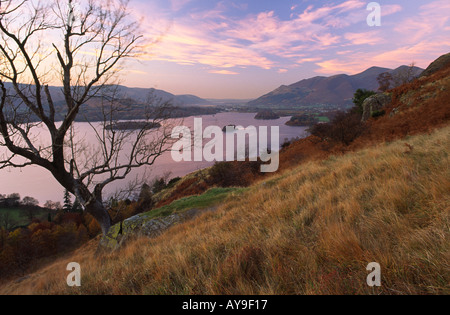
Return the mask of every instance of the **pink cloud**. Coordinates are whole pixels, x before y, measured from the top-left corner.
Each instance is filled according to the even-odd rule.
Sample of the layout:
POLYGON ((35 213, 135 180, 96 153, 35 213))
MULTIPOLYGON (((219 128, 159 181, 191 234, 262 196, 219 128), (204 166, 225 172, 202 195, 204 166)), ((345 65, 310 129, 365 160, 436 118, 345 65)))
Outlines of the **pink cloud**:
POLYGON ((437 30, 445 28, 446 24, 450 19, 450 2, 446 0, 438 0, 425 5, 421 6, 417 15, 406 19, 400 23, 398 25, 394 30, 402 35, 404 41, 408 41, 411 43, 415 43, 434 34, 437 30))
POLYGON ((450 43, 445 43, 437 41, 423 41, 416 44, 397 47, 386 51, 364 51, 360 52, 348 51, 339 52, 340 58, 328 60, 316 63, 320 67, 316 72, 329 75, 341 73, 355 74, 373 66, 379 66, 391 68, 396 68, 402 65, 408 65, 413 62, 420 67, 425 68, 429 65, 431 61, 435 59, 444 53, 450 51, 450 43))
POLYGON ((231 75, 238 75, 239 73, 227 70, 212 70, 207 72, 214 74, 231 75))
POLYGON ((393 5, 383 5, 382 8, 382 16, 386 16, 394 14, 399 12, 402 11, 402 7, 399 5, 395 5, 395 4, 393 5))
MULTIPOLYGON (((293 14, 290 20, 283 20, 273 11, 260 12, 237 18, 227 16, 226 11, 233 5, 221 1, 213 10, 197 11, 175 21, 169 20, 148 21, 143 28, 149 30, 147 35, 151 36, 161 30, 161 41, 156 45, 152 46, 144 59, 167 61, 185 65, 200 64, 215 68, 215 73, 224 74, 237 74, 229 68, 242 67, 256 67, 264 69, 285 69, 308 62, 315 62, 320 68, 319 73, 353 72, 363 70, 366 65, 397 65, 406 59, 415 58, 424 62, 428 55, 444 50, 448 29, 447 24, 450 2, 438 0, 422 6, 417 16, 397 20, 394 28, 388 30, 388 25, 379 29, 362 29, 360 33, 353 27, 345 32, 345 28, 361 23, 365 23, 367 16, 367 1, 349 0, 339 4, 322 5, 321 7, 310 6, 299 14, 293 14), (427 42, 435 43, 438 37, 441 44, 440 48, 427 42), (437 28, 442 31, 442 35, 436 36, 437 28), (427 51, 420 51, 428 46, 427 51), (428 42, 427 36, 431 37, 428 42)), ((386 16, 401 12, 402 6, 394 4, 382 5, 382 15, 386 16)), ((183 5, 189 0, 176 0, 172 4, 183 5)))
POLYGON ((380 36, 379 35, 377 31, 369 31, 371 32, 359 33, 347 33, 343 36, 350 42, 351 45, 375 45, 379 43, 383 42, 384 39, 380 36))
POLYGON ((436 42, 423 41, 413 45, 408 45, 397 48, 390 51, 385 52, 376 54, 372 59, 374 63, 375 62, 379 64, 386 64, 392 66, 398 65, 400 63, 405 64, 409 64, 414 61, 418 66, 425 67, 429 65, 431 55, 435 58, 450 50, 450 43, 436 42))
POLYGON ((362 64, 360 60, 349 60, 345 61, 336 59, 331 59, 333 60, 329 60, 315 63, 321 68, 315 71, 322 74, 330 75, 341 74, 343 73, 348 74, 355 74, 369 68, 362 64))
MULTIPOLYGON (((333 33, 333 28, 326 23, 329 17, 338 14, 348 14, 363 7, 365 1, 355 0, 350 0, 340 4, 315 8, 311 5, 302 13, 289 20, 281 20, 273 11, 261 12, 257 14, 251 14, 239 19, 226 18, 224 12, 226 8, 225 3, 221 2, 212 10, 192 14, 186 18, 171 22, 171 27, 164 35, 161 41, 150 52, 148 59, 170 61, 183 64, 201 64, 215 67, 228 68, 239 66, 254 66, 269 70, 277 65, 270 56, 277 56, 289 59, 294 63, 305 58, 305 51, 311 52, 325 49, 340 44, 342 37, 333 33)), ((184 0, 178 0, 177 4, 184 4, 184 0)), ((154 23, 149 28, 156 28, 154 23)))

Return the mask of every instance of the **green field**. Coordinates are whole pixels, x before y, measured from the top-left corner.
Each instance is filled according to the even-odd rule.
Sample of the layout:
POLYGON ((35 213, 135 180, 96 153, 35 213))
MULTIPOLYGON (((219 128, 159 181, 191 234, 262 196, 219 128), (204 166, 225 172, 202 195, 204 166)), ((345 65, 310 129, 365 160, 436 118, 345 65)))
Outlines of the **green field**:
MULTIPOLYGON (((1 219, 2 215, 8 213, 9 215, 9 220, 14 223, 11 225, 15 227, 22 226, 26 226, 30 224, 31 222, 26 214, 25 210, 21 208, 0 208, 0 217, 1 219)), ((35 218, 36 218, 42 221, 46 221, 48 218, 48 210, 40 209, 42 210, 35 210, 35 218)), ((1 225, 2 227, 3 223, 0 219, 0 227, 1 225)))
POLYGON ((320 116, 322 117, 318 117, 316 118, 320 121, 319 122, 325 123, 329 123, 330 121, 330 119, 329 118, 325 116, 320 116))

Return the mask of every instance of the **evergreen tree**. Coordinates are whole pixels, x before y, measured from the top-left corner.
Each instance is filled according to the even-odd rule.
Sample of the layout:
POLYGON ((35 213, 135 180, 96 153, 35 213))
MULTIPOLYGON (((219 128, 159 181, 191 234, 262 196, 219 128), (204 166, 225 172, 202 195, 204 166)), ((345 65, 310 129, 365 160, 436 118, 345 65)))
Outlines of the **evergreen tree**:
POLYGON ((64 201, 63 211, 66 213, 68 213, 72 211, 73 205, 72 205, 70 193, 69 194, 68 190, 65 190, 64 201))
POLYGON ((361 114, 363 113, 363 104, 364 102, 367 98, 376 94, 376 92, 364 89, 358 89, 354 95, 353 102, 355 105, 356 111, 361 114))

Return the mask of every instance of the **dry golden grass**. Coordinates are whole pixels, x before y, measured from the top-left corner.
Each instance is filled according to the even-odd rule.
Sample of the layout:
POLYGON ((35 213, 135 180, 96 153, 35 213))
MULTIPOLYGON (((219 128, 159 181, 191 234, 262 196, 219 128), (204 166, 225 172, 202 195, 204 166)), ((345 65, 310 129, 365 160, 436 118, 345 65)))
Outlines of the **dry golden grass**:
POLYGON ((332 157, 321 162, 310 162, 253 186, 249 191, 224 203, 216 212, 206 214, 196 220, 176 226, 157 239, 139 239, 120 251, 96 257, 94 246, 88 247, 41 270, 20 283, 2 284, 0 294, 336 294, 428 294, 449 293, 450 268, 449 264, 450 178, 449 164, 450 126, 428 135, 417 136, 338 157, 332 157), (65 282, 67 264, 73 261, 80 263, 82 268, 82 288, 68 288, 65 282), (379 262, 382 268, 382 288, 369 288, 366 283, 366 266, 371 262, 379 262))

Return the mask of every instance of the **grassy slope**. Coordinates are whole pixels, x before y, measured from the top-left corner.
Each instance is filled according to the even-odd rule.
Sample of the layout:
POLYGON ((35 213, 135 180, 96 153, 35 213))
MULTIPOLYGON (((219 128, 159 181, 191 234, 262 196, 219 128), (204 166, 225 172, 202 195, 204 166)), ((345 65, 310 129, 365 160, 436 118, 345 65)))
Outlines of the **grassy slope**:
MULTIPOLYGON (((27 216, 24 209, 18 208, 0 208, 0 214, 2 213, 9 212, 10 214, 10 219, 14 222, 14 226, 26 226, 30 224, 31 222, 27 216)), ((45 221, 48 219, 48 210, 36 210, 35 213, 35 217, 40 220, 45 221)))
POLYGON ((417 136, 337 157, 331 157, 323 161, 309 162, 257 185, 225 202, 216 212, 207 213, 194 221, 176 226, 157 239, 140 239, 118 252, 102 257, 94 256, 94 246, 84 249, 41 270, 19 284, 13 283, 1 286, 0 293, 117 294, 368 294, 449 293, 450 276, 448 271, 450 258, 449 225, 450 217, 450 175, 448 149, 450 145, 450 126, 428 135, 417 136), (83 273, 81 289, 69 289, 65 284, 67 262, 80 262, 83 273), (383 287, 375 289, 366 286, 366 265, 371 262, 378 262, 382 265, 383 287))
POLYGON ((244 191, 244 189, 234 188, 214 188, 209 190, 203 194, 198 196, 192 196, 183 198, 179 200, 175 201, 169 205, 153 210, 147 213, 140 215, 149 218, 156 218, 168 216, 176 212, 182 212, 186 210, 195 209, 202 210, 211 207, 216 206, 222 202, 231 195, 233 195, 244 191))

